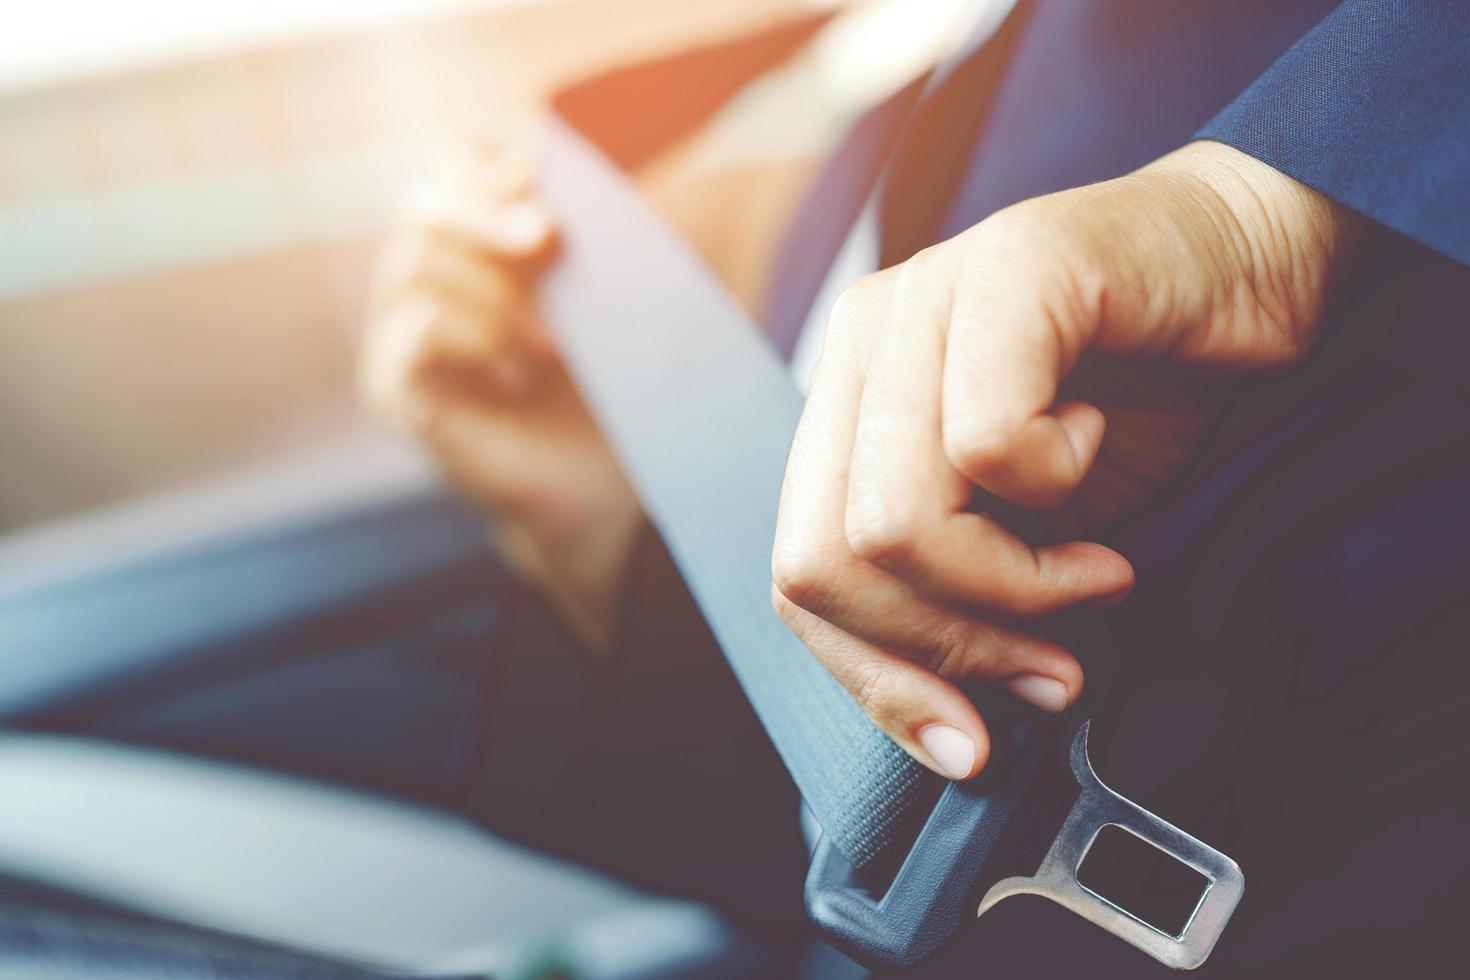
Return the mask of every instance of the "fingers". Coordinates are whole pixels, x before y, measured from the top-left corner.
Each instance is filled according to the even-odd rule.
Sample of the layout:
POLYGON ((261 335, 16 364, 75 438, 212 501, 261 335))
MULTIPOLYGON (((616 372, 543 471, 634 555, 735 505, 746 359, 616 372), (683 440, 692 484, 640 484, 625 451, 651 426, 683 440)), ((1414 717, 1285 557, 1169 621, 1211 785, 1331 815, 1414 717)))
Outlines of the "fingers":
POLYGON ((516 319, 529 312, 528 294, 519 271, 479 255, 465 239, 441 227, 415 227, 395 235, 386 245, 380 257, 373 290, 372 307, 375 314, 387 313, 390 306, 404 294, 415 291, 484 318, 488 344, 493 347, 509 339, 507 331, 514 327, 516 319))
MULTIPOLYGON (((1050 510, 1070 502, 1068 516, 1123 513, 1089 482, 1087 499, 1070 501, 1095 465, 1106 427, 1101 410, 1085 401, 1058 401, 1059 387, 1086 350, 1232 366, 1294 362, 1313 338, 1318 307, 1287 295, 1261 298, 1258 253, 1240 247, 1238 214, 1219 213, 1219 195, 1178 167, 1050 196, 1013 207, 898 267, 865 279, 839 301, 788 466, 773 563, 777 610, 886 731, 925 765, 960 779, 979 770, 987 750, 979 717, 952 681, 991 680, 1047 710, 1061 710, 1081 691, 1081 671, 1067 652, 1028 635, 1013 624, 1079 603, 1117 600, 1132 587, 1133 571, 1122 555, 1085 540, 1034 549, 993 516, 971 511, 977 490, 1023 509, 1050 510)), ((1179 466, 1195 437, 1173 438, 1155 410, 1127 436, 1110 439, 1109 468, 1128 493, 1146 492, 1179 466)))
POLYGON ((369 322, 359 364, 359 384, 364 398, 397 425, 421 431, 425 416, 437 402, 469 394, 494 399, 518 400, 530 392, 555 353, 535 317, 529 280, 556 244, 551 218, 531 196, 531 170, 517 154, 499 149, 477 153, 459 152, 442 159, 437 180, 419 191, 415 208, 418 221, 391 238, 380 257, 371 300, 369 322), (451 387, 440 384, 447 375, 459 382, 451 387))
POLYGON ((438 155, 429 178, 417 186, 409 197, 409 213, 414 224, 451 230, 501 259, 530 261, 546 255, 554 244, 554 222, 547 209, 534 197, 534 170, 529 157, 512 142, 488 143, 473 147, 455 146, 438 155))
POLYGON ((544 369, 544 357, 526 345, 515 344, 512 336, 518 329, 496 322, 496 315, 439 292, 418 288, 405 291, 370 321, 358 363, 358 389, 363 400, 392 423, 409 431, 421 431, 436 402, 471 394, 478 400, 518 401, 530 393, 544 369))
POLYGON ((474 400, 456 397, 449 393, 433 393, 426 399, 427 408, 420 417, 419 431, 456 484, 473 490, 476 494, 494 502, 500 512, 513 516, 534 509, 538 496, 544 494, 548 466, 542 464, 534 436, 514 415, 486 410, 474 400))
MULTIPOLYGON (((989 270, 973 270, 978 287, 965 291, 957 301, 949 321, 943 380, 943 444, 949 462, 971 481, 999 497, 1030 509, 1058 507, 1075 491, 1092 464, 1102 439, 1105 420, 1095 407, 1080 403, 1055 404, 1058 383, 1073 366, 1079 350, 1072 318, 1083 315, 1066 301, 1048 302, 1069 288, 1055 284, 1048 269, 1014 268, 1026 259, 1014 258, 989 270)), ((1053 262, 1038 257, 1028 262, 1053 262)))
POLYGON ((1132 567, 1112 550, 1081 541, 1035 550, 996 521, 966 511, 973 488, 947 457, 940 434, 948 420, 941 415, 941 398, 935 382, 946 371, 946 342, 955 336, 950 316, 949 268, 922 253, 897 278, 895 308, 903 311, 903 326, 879 331, 864 383, 849 468, 844 525, 847 543, 858 556, 899 576, 931 599, 974 606, 1010 617, 1036 617, 1086 601, 1109 598, 1132 586, 1132 567))
POLYGON ((423 223, 454 231, 500 258, 530 262, 549 253, 554 243, 554 225, 551 215, 539 201, 530 197, 501 201, 489 201, 473 197, 457 189, 432 186, 421 191, 415 200, 414 209, 423 223))
POLYGON ((986 620, 969 610, 934 602, 903 579, 864 561, 845 546, 840 523, 823 521, 806 527, 821 538, 799 539, 779 533, 773 571, 776 590, 792 608, 800 608, 857 637, 900 654, 955 681, 1004 684, 1023 676, 1047 677, 1057 682, 1041 692, 1045 697, 1026 697, 1038 688, 1020 687, 1022 698, 1051 713, 1063 710, 1082 693, 1082 672, 1071 654, 1050 641, 986 620))
POLYGON ((967 779, 979 772, 988 760, 990 740, 982 718, 969 699, 950 682, 903 657, 852 636, 820 618, 799 608, 777 591, 773 593, 774 606, 793 631, 854 698, 874 722, 916 760, 948 779, 967 779))
MULTIPOLYGON (((357 383, 360 396, 367 405, 400 428, 413 431, 421 426, 425 411, 421 401, 420 381, 435 345, 432 339, 443 312, 442 306, 429 296, 414 294, 401 297, 390 309, 370 320, 358 362, 357 383)), ((457 336, 461 330, 446 331, 457 336)))
MULTIPOLYGON (((939 445, 937 376, 943 352, 891 351, 888 340, 893 294, 883 277, 874 277, 845 294, 837 308, 794 442, 783 488, 773 559, 778 609, 831 669, 840 675, 859 650, 868 652, 864 665, 883 664, 881 678, 889 690, 879 723, 911 751, 924 744, 918 733, 941 721, 982 745, 973 707, 947 680, 999 683, 1046 711, 1061 711, 1081 694, 1083 673, 1069 653, 1050 642, 975 616, 974 610, 937 601, 912 582, 868 560, 866 539, 848 518, 864 506, 855 504, 849 474, 898 474, 906 496, 896 504, 943 533, 945 521, 983 519, 957 513, 968 496, 968 483, 948 466, 939 445), (908 386, 910 366, 889 373, 889 357, 910 357, 931 371, 924 385, 908 386), (864 411, 872 395, 874 407, 895 401, 895 413, 870 418, 864 411), (942 688, 943 698, 926 701, 942 688)), ((986 566, 992 541, 975 551, 957 550, 953 560, 966 566, 956 577, 974 579, 986 566)), ((1023 545, 1005 535, 1001 543, 1022 552, 1026 570, 1036 565, 1023 545)), ((851 682, 868 705, 870 682, 851 682)), ((975 770, 983 764, 984 752, 977 748, 975 770)), ((908 550, 917 557, 931 541, 908 550)), ((951 735, 929 734, 957 744, 951 735)))

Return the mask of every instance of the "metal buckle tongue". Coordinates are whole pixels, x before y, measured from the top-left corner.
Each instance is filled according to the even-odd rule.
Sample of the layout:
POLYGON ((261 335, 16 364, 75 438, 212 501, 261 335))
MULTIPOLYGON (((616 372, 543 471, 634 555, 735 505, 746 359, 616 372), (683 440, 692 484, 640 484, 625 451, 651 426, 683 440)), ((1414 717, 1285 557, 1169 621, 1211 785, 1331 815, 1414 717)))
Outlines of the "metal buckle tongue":
POLYGON ((978 916, 1006 897, 1027 894, 1046 897, 1130 943, 1169 966, 1178 969, 1194 969, 1205 962, 1243 895, 1244 877, 1238 865, 1226 855, 1187 834, 1103 785, 1092 769, 1087 750, 1088 723, 1078 729, 1070 749, 1071 767, 1081 792, 1034 876, 1005 878, 992 886, 979 904, 978 916), (1113 825, 1133 834, 1203 875, 1209 881, 1179 935, 1169 935, 1083 885, 1078 878, 1079 869, 1100 830, 1113 825))

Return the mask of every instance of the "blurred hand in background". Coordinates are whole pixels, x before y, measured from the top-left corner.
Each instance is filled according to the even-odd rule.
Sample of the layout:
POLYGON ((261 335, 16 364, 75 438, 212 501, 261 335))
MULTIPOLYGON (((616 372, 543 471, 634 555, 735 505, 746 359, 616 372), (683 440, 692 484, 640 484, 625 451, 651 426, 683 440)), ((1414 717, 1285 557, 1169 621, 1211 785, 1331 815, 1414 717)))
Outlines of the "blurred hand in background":
POLYGON ((635 499, 541 323, 533 298, 534 277, 555 257, 554 221, 535 197, 531 152, 524 145, 506 143, 453 154, 414 199, 410 220, 390 237, 380 258, 359 365, 359 389, 366 402, 393 425, 425 441, 453 483, 488 514, 497 545, 514 570, 548 597, 581 638, 596 647, 606 643, 624 573, 641 515, 635 499))

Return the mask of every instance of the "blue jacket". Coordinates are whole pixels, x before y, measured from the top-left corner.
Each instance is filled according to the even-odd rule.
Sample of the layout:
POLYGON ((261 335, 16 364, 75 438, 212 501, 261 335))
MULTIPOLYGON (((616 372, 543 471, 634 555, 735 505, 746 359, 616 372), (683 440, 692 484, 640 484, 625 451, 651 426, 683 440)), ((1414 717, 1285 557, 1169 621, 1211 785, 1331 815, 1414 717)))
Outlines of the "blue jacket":
POLYGON ((1385 226, 1470 267, 1470 4, 1460 0, 1353 0, 1338 7, 1201 130, 1201 136, 1232 145, 1385 226))
MULTIPOLYGON (((1463 0, 1205 0, 1189 3, 1172 0, 1021 0, 1006 27, 965 56, 974 98, 948 108, 952 115, 976 112, 976 120, 928 135, 918 152, 960 152, 963 168, 938 224, 888 257, 952 236, 1001 208, 1028 197, 1121 175, 1198 137, 1233 145, 1382 224, 1463 264, 1470 265, 1470 4, 1463 0)), ((772 333, 788 350, 829 263, 910 113, 922 85, 911 86, 876 108, 857 124, 816 183, 779 254, 766 317, 772 333)), ((932 183, 910 189, 897 182, 900 198, 931 195, 932 183)), ((914 200, 901 200, 885 212, 911 208, 914 200)))

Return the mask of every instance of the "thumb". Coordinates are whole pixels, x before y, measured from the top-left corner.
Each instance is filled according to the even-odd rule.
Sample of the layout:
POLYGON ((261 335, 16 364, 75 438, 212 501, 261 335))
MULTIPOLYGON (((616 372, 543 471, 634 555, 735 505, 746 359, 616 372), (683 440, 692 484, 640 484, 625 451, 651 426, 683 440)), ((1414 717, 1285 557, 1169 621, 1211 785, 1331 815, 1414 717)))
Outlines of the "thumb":
POLYGON ((1089 346, 1124 355, 1235 363, 1251 360, 1250 345, 1266 335, 1262 305, 1248 286, 1262 278, 1244 224, 1204 175, 1211 172, 1200 156, 1214 151, 1193 149, 1175 154, 1133 175, 1028 201, 998 213, 953 240, 959 273, 951 309, 943 383, 943 441, 951 465, 977 485, 1017 505, 1046 509, 1062 504, 1084 479, 1101 443, 1105 422, 1099 409, 1084 403, 1056 403, 1057 388, 1089 346))
POLYGON ((942 433, 945 453, 951 465, 971 482, 1015 505, 1042 510, 1060 506, 1076 489, 1095 460, 1106 422, 1099 409, 1083 402, 1056 403, 1058 386, 1096 333, 1097 308, 1075 278, 1054 233, 1043 242, 1027 224, 1009 219, 977 226, 957 258, 962 264, 949 318, 942 390, 942 433))

